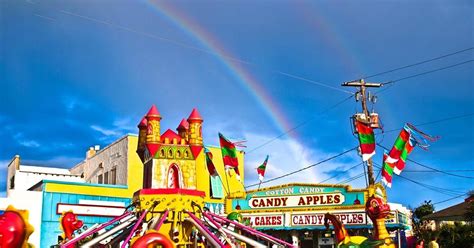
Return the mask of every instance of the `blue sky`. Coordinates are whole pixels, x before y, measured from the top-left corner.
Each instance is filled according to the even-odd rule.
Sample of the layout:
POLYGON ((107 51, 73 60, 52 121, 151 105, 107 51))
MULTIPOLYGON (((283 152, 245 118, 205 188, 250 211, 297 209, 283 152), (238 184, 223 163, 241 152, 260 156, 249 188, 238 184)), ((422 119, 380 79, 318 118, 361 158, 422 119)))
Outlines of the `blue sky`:
MULTIPOLYGON (((193 107, 197 107, 204 119, 205 144, 218 145, 218 131, 231 138, 247 140, 246 185, 257 182, 256 168, 269 153, 268 179, 305 167, 356 146, 358 141, 351 135, 349 116, 360 110, 360 105, 352 99, 322 114, 329 107, 349 96, 346 92, 355 90, 339 87, 342 82, 472 47, 474 43, 474 7, 472 1, 310 1, 175 1, 171 2, 123 1, 1 1, 0 90, 0 163, 0 187, 5 188, 6 163, 17 153, 25 164, 56 166, 67 168, 82 160, 88 147, 97 144, 104 146, 127 133, 137 133, 136 125, 152 103, 156 104, 163 117, 162 128, 175 129, 181 119, 188 116, 193 107), (287 135, 275 138, 288 129, 299 126, 287 135), (297 79, 293 76, 305 78, 314 82, 297 79), (254 149, 271 140, 267 145, 254 149)), ((472 150, 474 146, 473 118, 474 106, 474 62, 398 82, 382 93, 373 108, 379 113, 386 130, 401 128, 405 122, 420 124, 455 116, 468 115, 461 118, 420 126, 424 132, 442 137, 427 152, 417 148, 409 157, 415 161, 442 170, 468 170, 473 168, 472 150)), ((360 162, 358 155, 354 152, 267 185, 291 182, 319 182, 334 176, 328 183, 336 183, 360 174, 364 169, 360 166, 342 173, 360 162)), ((389 200, 416 207, 425 200, 440 201, 453 197, 423 187, 401 178, 395 178, 393 188, 388 190, 389 200)), ((429 185, 464 193, 473 188, 473 179, 455 177, 433 172, 407 172, 401 176, 429 185)), ((473 49, 440 60, 372 78, 368 81, 385 82, 473 59, 473 49)), ((382 145, 391 147, 398 131, 376 136, 382 145)), ((436 206, 437 210, 463 200, 462 197, 436 206)), ((427 170, 410 161, 406 170, 427 170)), ((364 178, 349 182, 355 187, 364 187, 364 178)), ((382 150, 378 149, 374 160, 380 165, 382 150)), ((473 172, 452 172, 469 176, 473 172)))

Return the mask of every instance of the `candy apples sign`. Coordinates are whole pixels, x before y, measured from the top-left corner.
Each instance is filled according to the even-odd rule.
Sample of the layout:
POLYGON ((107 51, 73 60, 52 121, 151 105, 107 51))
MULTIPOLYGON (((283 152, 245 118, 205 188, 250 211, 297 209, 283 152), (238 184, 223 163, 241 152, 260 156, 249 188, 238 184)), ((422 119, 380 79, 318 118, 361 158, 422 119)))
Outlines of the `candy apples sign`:
MULTIPOLYGON (((317 213, 313 214, 295 214, 291 215, 291 226, 320 226, 324 225, 324 213, 317 213)), ((362 225, 366 224, 366 214, 363 212, 359 212, 357 213, 340 213, 334 214, 341 223, 345 225, 362 225)))
POLYGON ((295 195, 275 197, 260 197, 250 198, 248 202, 250 208, 258 209, 261 208, 274 208, 309 207, 319 206, 336 205, 340 205, 344 203, 345 199, 344 195, 340 193, 332 193, 330 194, 304 195, 295 195))

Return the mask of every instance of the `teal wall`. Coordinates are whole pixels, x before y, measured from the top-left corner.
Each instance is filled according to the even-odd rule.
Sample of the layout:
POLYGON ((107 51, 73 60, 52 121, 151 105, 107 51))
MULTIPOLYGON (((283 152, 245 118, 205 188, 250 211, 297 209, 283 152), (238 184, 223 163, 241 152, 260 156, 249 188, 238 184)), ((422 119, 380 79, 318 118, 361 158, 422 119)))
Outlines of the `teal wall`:
MULTIPOLYGON (((58 237, 62 232, 59 221, 60 215, 56 213, 57 203, 75 204, 79 204, 79 200, 95 200, 104 201, 123 202, 127 206, 131 203, 131 199, 127 198, 123 198, 102 196, 96 196, 76 194, 43 192, 43 198, 41 230, 41 248, 48 248, 53 245, 57 244, 58 237)), ((85 226, 91 227, 93 224, 106 222, 113 218, 109 217, 78 216, 79 220, 83 221, 85 226)))

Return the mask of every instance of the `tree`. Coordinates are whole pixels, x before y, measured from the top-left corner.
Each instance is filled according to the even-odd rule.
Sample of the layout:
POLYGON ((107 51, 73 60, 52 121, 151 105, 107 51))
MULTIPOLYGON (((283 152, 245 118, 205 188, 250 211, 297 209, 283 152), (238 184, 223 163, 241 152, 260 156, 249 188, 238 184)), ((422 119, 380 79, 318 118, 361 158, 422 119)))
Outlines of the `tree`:
POLYGON ((422 204, 413 210, 412 209, 413 214, 412 216, 413 230, 415 235, 418 239, 422 238, 426 242, 428 242, 433 234, 432 230, 429 227, 429 221, 423 219, 423 217, 433 213, 435 209, 434 210, 434 206, 431 202, 431 200, 427 201, 425 200, 422 204))
POLYGON ((422 204, 414 210, 414 217, 418 222, 422 221, 422 218, 434 212, 434 207, 432 203, 431 204, 431 199, 430 201, 426 201, 426 199, 423 204, 422 204))
MULTIPOLYGON (((473 224, 474 220, 474 200, 471 200, 468 204, 468 206, 464 215, 465 218, 467 222, 471 225, 473 224)), ((469 198, 467 199, 472 199, 474 196, 474 190, 472 190, 468 192, 469 198)))

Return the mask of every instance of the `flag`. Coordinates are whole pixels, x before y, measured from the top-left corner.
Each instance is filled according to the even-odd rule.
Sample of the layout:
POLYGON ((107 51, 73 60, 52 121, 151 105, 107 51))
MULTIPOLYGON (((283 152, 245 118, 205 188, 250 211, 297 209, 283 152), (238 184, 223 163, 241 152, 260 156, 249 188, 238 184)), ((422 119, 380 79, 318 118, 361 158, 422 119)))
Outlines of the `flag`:
POLYGON ((219 132, 219 137, 221 149, 223 160, 224 165, 226 170, 234 169, 235 172, 238 180, 240 180, 240 173, 238 167, 237 150, 236 152, 235 144, 230 141, 226 138, 220 133, 219 132))
POLYGON ((428 143, 435 141, 440 138, 437 136, 431 136, 419 130, 414 126, 408 123, 406 123, 404 127, 400 133, 393 147, 388 155, 384 153, 383 161, 382 180, 389 188, 392 184, 392 179, 393 173, 399 175, 405 167, 407 158, 410 153, 411 153, 415 146, 419 146, 423 149, 427 150, 430 144, 428 143))
POLYGON ((382 181, 387 187, 391 188, 392 184, 392 180, 394 168, 395 165, 387 162, 388 155, 386 151, 385 150, 383 157, 382 179, 382 181))
POLYGON ((406 124, 404 127, 397 138, 394 145, 390 151, 386 160, 389 163, 393 164, 397 162, 400 158, 402 152, 405 146, 410 137, 410 129, 406 124))
POLYGON ((399 160, 397 161, 393 170, 394 173, 398 175, 401 173, 401 172, 405 167, 407 156, 411 153, 414 148, 416 144, 416 142, 414 138, 410 135, 409 139, 408 140, 405 144, 404 148, 401 153, 400 156, 399 160))
POLYGON ((367 161, 368 160, 374 155, 375 155, 375 138, 373 130, 370 126, 370 125, 356 119, 355 121, 356 123, 356 129, 359 137, 360 147, 360 153, 361 151, 363 161, 367 161))
POLYGON ((204 149, 206 158, 206 163, 209 174, 214 177, 217 176, 218 176, 218 174, 214 164, 212 160, 213 156, 210 150, 205 147, 204 149))
POLYGON ((266 168, 266 167, 268 160, 269 156, 267 155, 265 160, 264 160, 263 164, 262 164, 257 168, 257 172, 259 176, 259 180, 262 181, 263 181, 266 168))

